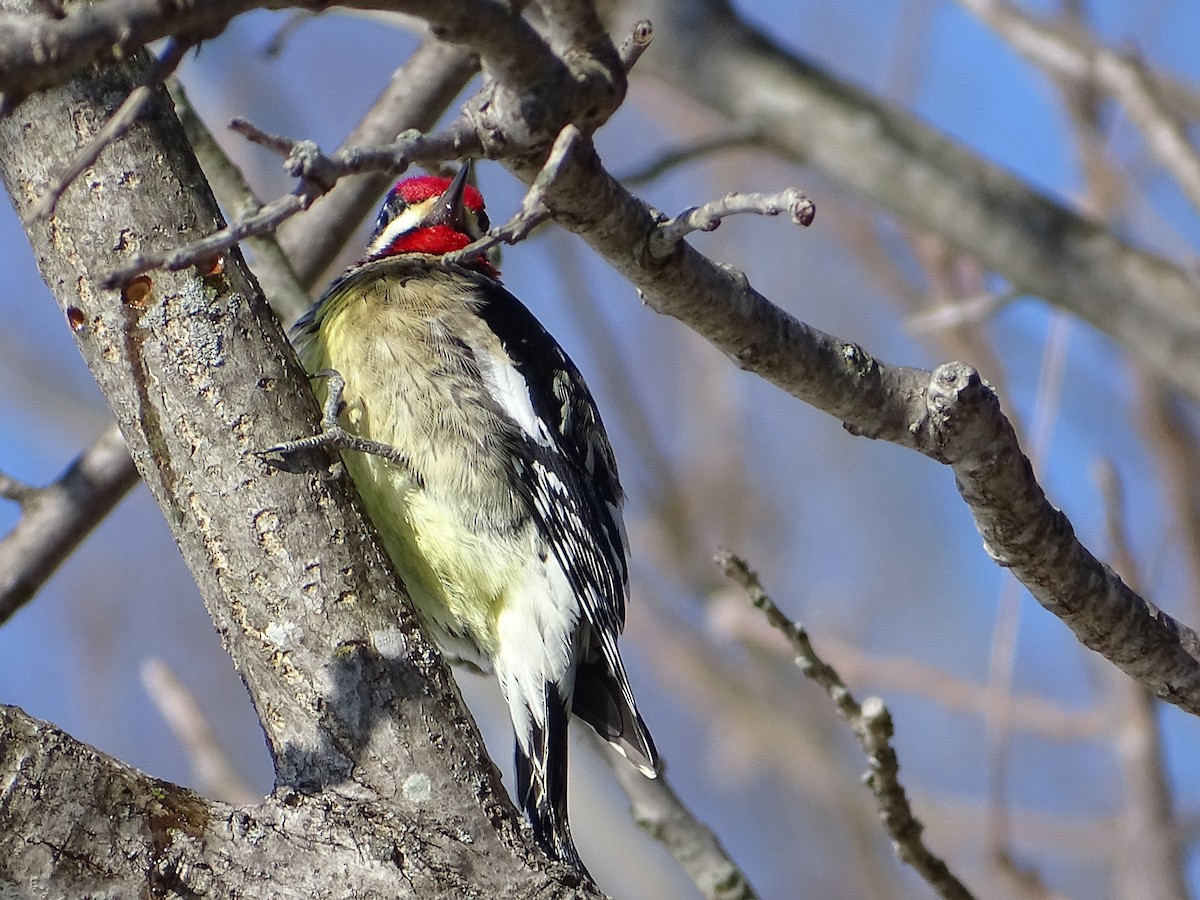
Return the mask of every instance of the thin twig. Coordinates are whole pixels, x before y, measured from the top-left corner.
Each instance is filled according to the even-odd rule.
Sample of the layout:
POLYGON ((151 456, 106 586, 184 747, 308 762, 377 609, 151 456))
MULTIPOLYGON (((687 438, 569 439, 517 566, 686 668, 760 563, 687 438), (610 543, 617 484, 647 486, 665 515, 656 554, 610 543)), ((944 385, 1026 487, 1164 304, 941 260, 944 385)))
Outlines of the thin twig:
POLYGON ((650 45, 654 36, 652 22, 643 18, 635 23, 630 33, 619 47, 618 52, 622 64, 626 72, 630 71, 650 45))
POLYGON ((575 125, 568 125, 562 129, 555 141, 540 172, 523 197, 520 210, 504 225, 491 230, 484 236, 459 250, 445 255, 446 262, 463 262, 477 257, 501 243, 514 244, 526 238, 533 229, 550 219, 550 214, 543 202, 545 191, 552 185, 563 165, 569 160, 571 153, 582 133, 575 125))
MULTIPOLYGON (((988 848, 996 862, 1011 861, 1008 798, 1008 765, 1011 727, 1012 683, 1015 667, 1020 621, 1021 593, 1015 580, 1006 578, 1001 586, 997 607, 996 623, 989 655, 988 699, 986 720, 986 767, 988 787, 988 848)), ((1036 472, 1048 454, 1054 426, 1060 410, 1070 331, 1070 319, 1063 311, 1053 313, 1045 342, 1039 372, 1033 421, 1030 427, 1030 462, 1036 472)), ((1025 873, 1027 883, 1040 882, 1040 874, 1031 870, 1025 873)))
MULTIPOLYGON (((825 656, 847 680, 886 685, 890 692, 907 694, 931 701, 952 714, 974 717, 985 715, 988 686, 960 677, 945 669, 909 657, 872 655, 851 644, 824 637, 822 641, 825 656)), ((1035 694, 1021 694, 1012 699, 1009 717, 1009 727, 1034 735, 1041 740, 1068 742, 1094 741, 1104 734, 1107 716, 1102 709, 1077 710, 1053 702, 1035 694)), ((737 597, 721 595, 710 602, 707 621, 722 640, 734 639, 754 648, 780 655, 790 652, 790 646, 782 636, 737 597)))
MULTIPOLYGON (((436 125, 439 118, 479 68, 478 58, 466 48, 446 44, 428 34, 413 54, 393 73, 386 87, 339 147, 383 145, 412 129, 427 131, 436 125)), ((277 235, 304 287, 312 288, 376 205, 391 183, 387 172, 370 172, 341 179, 334 188, 303 213, 287 221, 277 235)))
POLYGON ((275 58, 281 55, 287 41, 298 28, 316 16, 317 12, 306 10, 293 10, 270 38, 267 43, 263 45, 262 53, 269 58, 275 58))
POLYGON ((907 317, 904 321, 905 332, 915 337, 948 329, 959 329, 983 324, 1020 295, 1018 290, 1010 288, 999 292, 986 291, 969 296, 958 298, 951 302, 925 308, 907 317))
MULTIPOLYGON (((1116 824, 1120 834, 1113 869, 1117 896, 1138 897, 1147 900, 1186 900, 1189 896, 1180 836, 1167 772, 1157 702, 1145 688, 1118 672, 1108 671, 1106 682, 1111 685, 1106 705, 1111 711, 1112 744, 1120 749, 1117 758, 1122 778, 1123 798, 1116 824)), ((1126 531, 1126 506, 1123 486, 1115 466, 1108 460, 1101 460, 1092 471, 1103 501, 1105 526, 1113 567, 1135 589, 1141 588, 1143 579, 1126 531)))
POLYGON ((842 718, 851 726, 870 764, 865 780, 875 797, 881 818, 892 840, 897 856, 909 865, 946 900, 973 900, 973 895, 950 871, 945 862, 926 847, 921 835, 924 826, 914 816, 899 777, 898 759, 891 745, 893 725, 890 713, 880 698, 870 697, 859 704, 837 672, 816 654, 805 630, 783 614, 766 593, 757 575, 741 557, 723 551, 715 558, 728 577, 744 589, 755 606, 763 611, 769 623, 786 637, 796 654, 796 663, 806 677, 818 684, 832 700, 842 718))
POLYGON ((1140 430, 1158 462, 1157 471, 1161 494, 1171 505, 1175 520, 1175 528, 1183 544, 1183 555, 1188 573, 1188 589, 1184 592, 1190 602, 1190 619, 1200 621, 1200 442, 1183 409, 1185 403, 1157 376, 1144 371, 1137 379, 1138 393, 1133 405, 1139 414, 1140 430))
POLYGON ((242 240, 273 232, 280 224, 309 206, 315 199, 325 193, 343 176, 370 170, 383 170, 399 174, 412 162, 457 158, 463 153, 464 136, 461 130, 451 130, 439 135, 407 134, 395 143, 377 147, 350 147, 327 156, 311 141, 296 141, 266 132, 243 120, 235 120, 230 126, 252 141, 285 156, 284 168, 301 182, 294 192, 271 202, 233 224, 189 245, 167 252, 140 254, 102 280, 102 287, 112 289, 147 271, 160 268, 176 271, 220 255, 242 240))
POLYGON ((130 128, 157 86, 177 68, 191 43, 173 37, 168 42, 161 55, 149 66, 136 87, 125 99, 117 110, 84 147, 80 149, 67 167, 23 218, 23 225, 29 226, 52 216, 63 194, 79 175, 96 161, 105 148, 121 138, 130 128))
POLYGON ((679 241, 692 232, 699 231, 711 232, 718 227, 722 219, 733 215, 749 213, 772 216, 787 212, 795 224, 809 226, 815 217, 815 205, 795 188, 788 188, 783 191, 771 194, 753 193, 731 193, 721 199, 685 211, 675 218, 662 223, 649 240, 650 251, 655 257, 664 258, 672 252, 679 241))
POLYGON ((1164 88, 1135 57, 1119 54, 1099 44, 1087 44, 1063 31, 1041 23, 1012 4, 998 0, 958 0, 959 4, 991 27, 1019 52, 1036 65, 1054 75, 1097 84, 1114 97, 1142 135, 1153 156, 1175 179, 1194 206, 1200 209, 1200 156, 1188 138, 1186 124, 1175 115, 1166 99, 1164 88))
POLYGON ((669 150, 644 165, 640 168, 620 177, 620 181, 628 187, 642 185, 660 177, 669 171, 686 163, 732 149, 762 144, 762 132, 756 127, 735 129, 709 138, 700 140, 690 145, 669 150))
POLYGON ((211 726, 193 695, 162 660, 150 657, 141 664, 139 674, 143 687, 175 736, 180 741, 190 761, 196 789, 205 796, 233 804, 248 805, 261 801, 261 795, 254 791, 241 779, 227 754, 222 749, 211 726))
POLYGON ((176 271, 219 256, 244 239, 271 233, 283 221, 305 208, 315 196, 306 191, 300 193, 288 195, 269 203, 256 213, 249 214, 236 224, 217 231, 207 237, 170 252, 137 254, 125 265, 109 274, 102 282, 102 288, 111 289, 119 287, 140 274, 157 269, 176 271))
MULTIPOLYGON (((175 104, 176 112, 207 179, 221 205, 231 216, 239 219, 261 212, 262 205, 238 167, 233 163, 193 108, 182 85, 173 79, 168 86, 175 104)), ((246 238, 246 242, 253 255, 251 267, 259 281, 268 300, 282 322, 291 323, 311 305, 311 298, 297 276, 274 234, 246 238)))
POLYGON ((14 478, 0 471, 0 499, 10 500, 22 506, 38 494, 38 489, 14 478))

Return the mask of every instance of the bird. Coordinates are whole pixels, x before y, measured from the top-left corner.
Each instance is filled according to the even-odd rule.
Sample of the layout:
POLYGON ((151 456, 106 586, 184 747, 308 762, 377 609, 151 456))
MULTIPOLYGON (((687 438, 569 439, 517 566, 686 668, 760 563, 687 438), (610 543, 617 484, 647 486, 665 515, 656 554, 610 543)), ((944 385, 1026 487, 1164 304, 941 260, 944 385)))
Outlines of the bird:
POLYGON ((424 174, 396 182, 383 204, 363 258, 342 273, 291 330, 296 349, 315 386, 344 437, 343 462, 413 603, 422 628, 450 661, 495 673, 515 730, 515 797, 547 855, 586 872, 571 836, 567 805, 568 724, 573 716, 585 722, 651 779, 660 773, 659 754, 637 706, 617 643, 625 623, 628 592, 627 538, 622 515, 624 496, 613 451, 596 404, 577 366, 522 302, 503 286, 498 270, 483 252, 452 262, 445 258, 485 236, 489 226, 482 195, 469 181, 469 162, 452 178, 424 174))

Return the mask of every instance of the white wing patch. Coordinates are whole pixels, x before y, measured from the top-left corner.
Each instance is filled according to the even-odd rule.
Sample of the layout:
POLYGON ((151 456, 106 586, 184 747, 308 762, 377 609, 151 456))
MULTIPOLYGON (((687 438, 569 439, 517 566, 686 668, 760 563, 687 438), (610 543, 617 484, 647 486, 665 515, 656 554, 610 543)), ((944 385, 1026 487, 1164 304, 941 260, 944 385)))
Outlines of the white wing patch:
POLYGON ((519 426, 528 437, 540 446, 550 448, 554 443, 545 422, 535 414, 528 384, 512 362, 493 353, 480 352, 475 354, 483 378, 493 399, 519 426))

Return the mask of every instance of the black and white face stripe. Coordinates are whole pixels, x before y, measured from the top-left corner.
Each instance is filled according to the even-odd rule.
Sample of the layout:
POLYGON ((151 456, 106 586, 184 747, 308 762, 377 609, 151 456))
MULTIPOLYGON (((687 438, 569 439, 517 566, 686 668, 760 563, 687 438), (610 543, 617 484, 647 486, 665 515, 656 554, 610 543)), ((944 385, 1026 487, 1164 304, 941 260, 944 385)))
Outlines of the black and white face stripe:
POLYGON ((468 185, 471 167, 466 163, 450 181, 434 176, 417 176, 398 183, 387 196, 376 219, 375 227, 367 248, 365 260, 377 259, 395 252, 440 254, 458 248, 462 244, 446 243, 446 235, 463 235, 468 243, 479 238, 488 230, 489 222, 478 191, 468 185), (416 233, 425 229, 429 230, 422 241, 416 233), (417 240, 397 243, 410 234, 417 240))
POLYGON ((438 198, 433 198, 411 205, 407 204, 399 194, 394 192, 387 199, 380 211, 373 234, 366 250, 365 258, 373 259, 382 255, 402 236, 420 227, 427 221, 437 204, 438 198))

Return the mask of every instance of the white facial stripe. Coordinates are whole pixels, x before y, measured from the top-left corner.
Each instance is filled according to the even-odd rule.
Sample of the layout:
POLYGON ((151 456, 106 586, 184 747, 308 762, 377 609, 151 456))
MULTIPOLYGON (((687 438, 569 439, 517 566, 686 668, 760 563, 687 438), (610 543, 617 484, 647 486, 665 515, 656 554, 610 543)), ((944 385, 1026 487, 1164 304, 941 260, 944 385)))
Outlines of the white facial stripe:
POLYGON ((367 248, 366 257, 372 257, 386 250, 396 239, 420 226, 429 217, 431 205, 439 199, 435 197, 415 204, 406 208, 389 223, 383 231, 379 233, 367 248))

